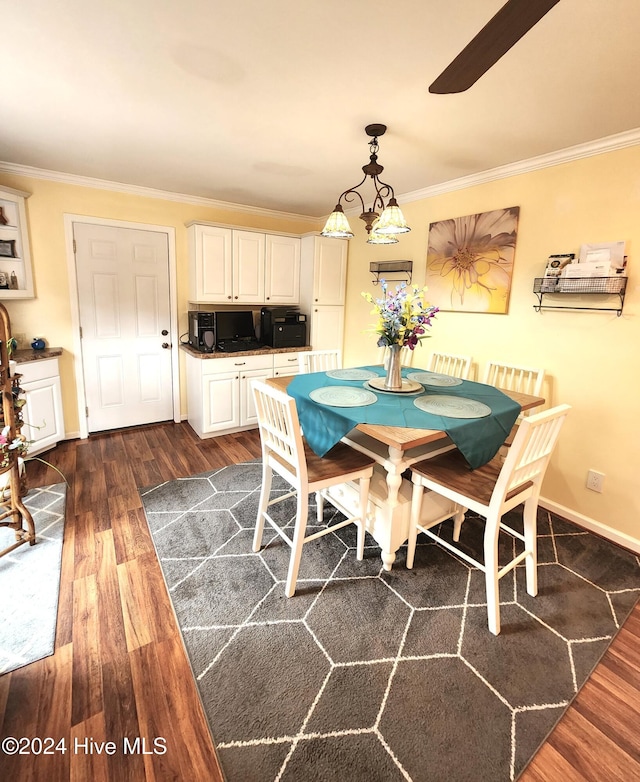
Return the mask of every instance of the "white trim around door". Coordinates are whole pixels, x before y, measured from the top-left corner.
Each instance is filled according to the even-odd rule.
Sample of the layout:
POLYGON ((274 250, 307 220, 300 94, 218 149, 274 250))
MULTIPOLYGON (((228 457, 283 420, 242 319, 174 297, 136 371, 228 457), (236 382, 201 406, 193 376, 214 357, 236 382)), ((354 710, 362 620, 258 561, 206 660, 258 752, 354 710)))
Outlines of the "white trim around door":
POLYGON ((180 420, 180 401, 177 300, 177 270, 175 229, 170 227, 70 214, 64 214, 64 224, 70 297, 70 304, 73 346, 75 358, 74 365, 76 380, 79 427, 79 435, 83 440, 88 437, 88 427, 86 414, 86 397, 84 385, 84 372, 80 331, 80 316, 78 298, 78 285, 73 240, 73 223, 81 223, 151 231, 167 234, 169 265, 170 329, 172 363, 173 419, 177 424, 180 420))

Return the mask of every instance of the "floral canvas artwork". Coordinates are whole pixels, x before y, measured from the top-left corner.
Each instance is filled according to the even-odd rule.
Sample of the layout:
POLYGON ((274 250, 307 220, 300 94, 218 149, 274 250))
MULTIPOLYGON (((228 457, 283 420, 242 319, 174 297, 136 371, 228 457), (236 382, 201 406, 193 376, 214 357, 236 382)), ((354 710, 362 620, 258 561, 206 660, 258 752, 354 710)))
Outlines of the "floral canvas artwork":
POLYGON ((427 256, 427 272, 426 279, 430 299, 439 306, 440 310, 503 314, 508 313, 519 212, 519 207, 512 207, 430 223, 427 256))

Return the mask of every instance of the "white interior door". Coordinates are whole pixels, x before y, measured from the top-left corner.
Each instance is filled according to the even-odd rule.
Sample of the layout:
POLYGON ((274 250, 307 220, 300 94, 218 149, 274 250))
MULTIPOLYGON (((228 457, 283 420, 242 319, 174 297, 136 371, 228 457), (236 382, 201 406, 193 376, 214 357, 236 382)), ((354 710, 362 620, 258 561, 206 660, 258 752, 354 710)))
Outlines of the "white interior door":
POLYGON ((167 233, 84 223, 73 223, 75 252, 88 430, 92 432, 173 419, 172 359, 170 329, 169 259, 167 233))

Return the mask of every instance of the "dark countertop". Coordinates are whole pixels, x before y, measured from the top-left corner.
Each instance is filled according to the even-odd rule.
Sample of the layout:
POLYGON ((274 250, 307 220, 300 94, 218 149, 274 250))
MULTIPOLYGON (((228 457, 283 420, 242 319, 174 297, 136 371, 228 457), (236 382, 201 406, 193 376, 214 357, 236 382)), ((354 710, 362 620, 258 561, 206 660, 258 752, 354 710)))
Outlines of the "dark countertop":
POLYGON ((63 349, 54 347, 48 347, 42 350, 24 349, 20 349, 13 351, 9 358, 16 361, 18 363, 24 363, 32 361, 54 358, 62 355, 63 349))
POLYGON ((309 351, 311 346, 299 347, 290 347, 276 348, 266 347, 256 350, 233 352, 228 352, 218 351, 210 353, 205 353, 197 350, 185 343, 181 343, 180 348, 185 352, 195 358, 204 359, 214 359, 231 358, 239 356, 256 356, 273 354, 278 353, 288 353, 309 351))

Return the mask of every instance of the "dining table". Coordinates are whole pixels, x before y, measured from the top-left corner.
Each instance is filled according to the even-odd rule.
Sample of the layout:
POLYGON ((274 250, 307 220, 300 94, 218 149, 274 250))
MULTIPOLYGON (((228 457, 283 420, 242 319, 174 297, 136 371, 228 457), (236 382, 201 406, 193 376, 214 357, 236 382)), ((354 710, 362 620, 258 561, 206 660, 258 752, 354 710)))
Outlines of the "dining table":
MULTIPOLYGON (((399 392, 384 389, 385 369, 379 364, 268 379, 268 383, 284 391, 295 399, 301 427, 308 445, 321 457, 329 452, 332 446, 341 441, 374 458, 376 465, 370 487, 370 499, 366 519, 367 530, 380 547, 383 569, 391 570, 398 550, 408 539, 412 486, 405 472, 415 463, 456 448, 461 451, 472 470, 489 461, 497 455, 521 413, 544 404, 543 398, 412 367, 402 367, 403 390, 399 392)), ((422 524, 435 524, 452 516, 458 510, 451 502, 433 492, 424 492, 420 519, 422 524)), ((344 506, 357 510, 358 494, 356 486, 343 484, 328 491, 344 506)))

